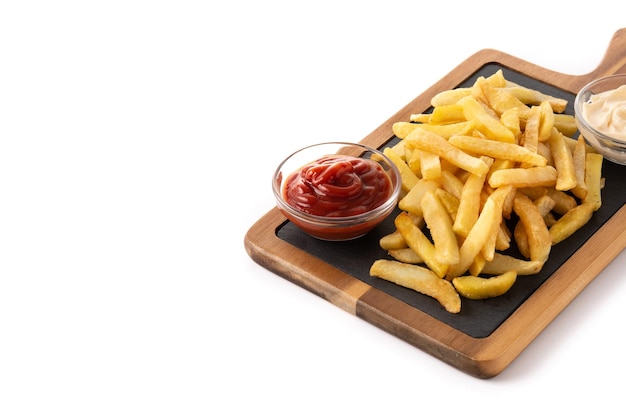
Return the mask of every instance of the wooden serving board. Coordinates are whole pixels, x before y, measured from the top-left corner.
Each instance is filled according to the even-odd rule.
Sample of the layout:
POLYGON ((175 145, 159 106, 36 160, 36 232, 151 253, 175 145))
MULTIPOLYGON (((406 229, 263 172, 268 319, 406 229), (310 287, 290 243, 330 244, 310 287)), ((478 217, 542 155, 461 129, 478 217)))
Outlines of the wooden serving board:
MULTIPOLYGON (((246 234, 244 244, 249 255, 255 262, 347 311, 417 347, 466 373, 481 378, 491 378, 506 368, 537 336, 626 246, 626 167, 605 160, 602 169, 607 184, 603 192, 603 204, 590 223, 566 241, 554 247, 543 271, 535 276, 520 277, 512 290, 504 296, 482 301, 463 300, 461 314, 448 314, 434 299, 370 276, 368 272, 373 261, 388 256, 378 245, 379 238, 393 229, 393 216, 368 235, 350 242, 325 242, 311 238, 301 232, 274 208, 257 221, 246 234)), ((501 68, 506 78, 528 87, 568 99, 570 104, 567 113, 573 114, 573 99, 579 89, 594 78, 626 71, 626 27, 615 33, 599 66, 587 75, 576 76, 557 73, 496 50, 488 49, 477 52, 408 104, 360 142, 379 149, 397 140, 392 133, 392 124, 398 121, 408 121, 410 114, 429 111, 431 98, 441 91, 472 84, 478 75, 489 75, 501 68)))

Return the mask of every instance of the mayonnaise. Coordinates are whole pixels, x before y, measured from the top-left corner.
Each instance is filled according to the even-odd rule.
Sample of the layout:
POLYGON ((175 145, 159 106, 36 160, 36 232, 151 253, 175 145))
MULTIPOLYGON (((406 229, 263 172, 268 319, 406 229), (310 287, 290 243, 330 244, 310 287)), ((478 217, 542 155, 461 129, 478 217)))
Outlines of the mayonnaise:
POLYGON ((582 106, 583 115, 588 124, 593 128, 606 135, 613 138, 626 141, 626 85, 623 85, 616 89, 592 95, 589 98, 582 106))

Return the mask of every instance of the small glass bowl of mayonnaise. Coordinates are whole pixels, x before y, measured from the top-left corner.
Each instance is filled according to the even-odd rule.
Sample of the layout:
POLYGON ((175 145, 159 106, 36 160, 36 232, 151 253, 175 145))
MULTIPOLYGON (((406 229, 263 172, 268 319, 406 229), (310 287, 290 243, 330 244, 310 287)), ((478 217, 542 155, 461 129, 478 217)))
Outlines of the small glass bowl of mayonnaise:
POLYGON ((574 103, 575 116, 577 127, 589 145, 609 160, 626 166, 626 74, 616 74, 594 80, 583 87, 576 96, 574 103))

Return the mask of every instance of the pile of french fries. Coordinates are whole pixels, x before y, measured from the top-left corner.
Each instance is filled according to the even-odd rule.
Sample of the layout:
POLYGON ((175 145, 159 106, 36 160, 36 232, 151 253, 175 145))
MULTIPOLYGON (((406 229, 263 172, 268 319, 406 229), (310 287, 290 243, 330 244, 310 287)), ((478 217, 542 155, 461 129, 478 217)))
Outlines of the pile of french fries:
POLYGON ((401 212, 395 219, 396 230, 380 239, 380 245, 393 259, 378 259, 371 265, 370 274, 435 298, 450 313, 461 312, 461 298, 481 299, 503 295, 513 286, 519 276, 536 274, 543 268, 553 246, 565 240, 584 225, 601 206, 601 191, 604 185, 602 174, 602 157, 586 144, 583 137, 573 138, 577 130, 573 116, 565 114, 566 101, 506 80, 501 70, 488 77, 479 77, 472 86, 443 91, 431 99, 432 112, 411 115, 410 120, 393 124, 393 133, 401 140, 395 145, 385 148, 384 152, 399 169, 402 179, 402 194, 398 204, 401 212), (505 254, 512 245, 516 245, 518 256, 505 254))

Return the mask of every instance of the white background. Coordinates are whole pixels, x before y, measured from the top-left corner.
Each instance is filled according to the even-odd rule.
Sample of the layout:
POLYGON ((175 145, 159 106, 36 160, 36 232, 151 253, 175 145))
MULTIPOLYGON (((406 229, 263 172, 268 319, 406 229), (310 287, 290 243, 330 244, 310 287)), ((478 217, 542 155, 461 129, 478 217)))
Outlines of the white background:
POLYGON ((280 158, 301 146, 329 139, 358 141, 480 48, 494 48, 562 73, 583 74, 597 67, 614 32, 626 24, 611 2, 500 2, 336 1, 147 1, 24 1, 0 5, 0 416, 224 416, 451 415, 606 414, 623 406, 621 379, 626 369, 623 341, 626 255, 620 255, 500 376, 486 381, 470 377, 256 265, 242 246, 246 230, 274 205, 269 180, 280 158))

